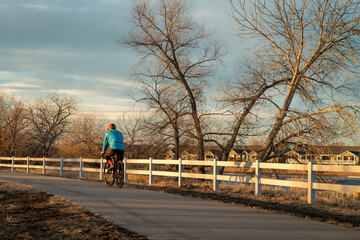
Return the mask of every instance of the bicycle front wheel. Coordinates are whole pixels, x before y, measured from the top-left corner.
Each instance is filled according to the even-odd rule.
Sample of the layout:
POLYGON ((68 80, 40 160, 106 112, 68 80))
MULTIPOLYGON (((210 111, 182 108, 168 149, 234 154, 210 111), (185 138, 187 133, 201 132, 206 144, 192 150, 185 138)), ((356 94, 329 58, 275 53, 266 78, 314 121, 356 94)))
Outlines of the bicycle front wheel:
POLYGON ((117 172, 116 179, 117 185, 120 189, 123 186, 124 182, 124 171, 123 164, 119 161, 117 164, 117 172))
POLYGON ((115 180, 114 177, 114 169, 107 161, 104 166, 103 172, 104 174, 104 179, 105 183, 109 186, 112 186, 113 185, 115 180))

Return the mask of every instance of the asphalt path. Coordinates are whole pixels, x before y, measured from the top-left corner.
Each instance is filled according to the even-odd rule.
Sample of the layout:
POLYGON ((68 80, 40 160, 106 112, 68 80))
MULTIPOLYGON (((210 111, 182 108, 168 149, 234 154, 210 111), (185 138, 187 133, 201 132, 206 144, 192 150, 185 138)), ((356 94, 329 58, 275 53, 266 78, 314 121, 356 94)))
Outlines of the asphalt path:
POLYGON ((145 190, 135 189, 124 187, 120 189, 116 187, 108 187, 104 183, 38 175, 0 172, 0 180, 16 183, 29 185, 55 195, 63 197, 94 212, 125 228, 143 235, 151 239, 234 239, 356 239, 360 240, 360 230, 350 229, 296 217, 279 214, 211 201, 145 190))

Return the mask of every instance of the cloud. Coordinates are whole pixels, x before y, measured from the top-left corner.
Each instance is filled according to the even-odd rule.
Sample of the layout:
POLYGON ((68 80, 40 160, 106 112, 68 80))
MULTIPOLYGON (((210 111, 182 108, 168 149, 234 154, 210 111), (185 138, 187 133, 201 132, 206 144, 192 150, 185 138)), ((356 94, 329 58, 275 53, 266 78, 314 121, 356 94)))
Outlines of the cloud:
POLYGON ((38 80, 37 78, 22 72, 1 71, 0 72, 0 89, 4 90, 5 89, 9 90, 24 89, 38 89, 42 86, 38 84, 38 80))
POLYGON ((0 42, 2 46, 42 48, 58 46, 56 47, 79 48, 86 49, 90 48, 97 49, 113 49, 116 45, 115 41, 122 32, 127 29, 127 21, 124 12, 127 8, 121 6, 111 5, 100 5, 99 3, 88 1, 47 1, 47 5, 42 1, 29 4, 27 0, 22 3, 18 1, 14 3, 11 1, 4 1, 8 3, 0 5, 0 28, 3 32, 0 36, 0 42))
MULTIPOLYGON (((130 5, 131 1, 119 0, 83 0, 79 1, 67 0, 31 0, 1 0, 0 7, 0 91, 10 91, 22 96, 33 97, 41 96, 51 91, 77 96, 81 99, 83 108, 99 109, 112 113, 116 111, 130 111, 134 104, 126 92, 133 87, 128 77, 137 60, 137 54, 129 49, 118 46, 116 40, 128 33, 131 26, 128 22, 130 5), (108 108, 109 104, 114 107, 108 108)), ((220 36, 228 36, 227 21, 222 11, 226 12, 223 1, 198 0, 194 2, 194 11, 197 18, 205 18, 211 30, 221 28, 220 36)))
POLYGON ((134 86, 132 82, 133 81, 131 81, 127 79, 110 78, 101 78, 103 79, 99 79, 96 81, 100 81, 105 84, 113 85, 117 85, 121 84, 123 86, 132 87, 134 86))
POLYGON ((23 88, 21 89, 35 88, 39 88, 39 85, 30 84, 26 83, 18 82, 10 82, 8 83, 0 83, 0 87, 3 88, 12 89, 23 88))

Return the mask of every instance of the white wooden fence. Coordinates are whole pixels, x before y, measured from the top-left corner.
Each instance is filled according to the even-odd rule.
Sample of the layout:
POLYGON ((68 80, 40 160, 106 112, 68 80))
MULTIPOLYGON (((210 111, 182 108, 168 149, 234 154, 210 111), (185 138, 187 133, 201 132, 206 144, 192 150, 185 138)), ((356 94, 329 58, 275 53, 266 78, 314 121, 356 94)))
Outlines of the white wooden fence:
POLYGON ((105 160, 101 159, 87 159, 81 158, 77 159, 53 158, 42 158, 20 157, 0 157, 0 168, 3 167, 11 168, 11 172, 14 172, 16 168, 26 168, 26 173, 30 173, 31 169, 41 169, 42 174, 46 175, 48 170, 52 170, 59 171, 59 174, 62 178, 64 175, 64 171, 75 171, 79 172, 79 176, 81 179, 84 175, 84 172, 92 172, 99 173, 99 178, 103 181, 103 164, 105 160), (91 167, 84 167, 84 163, 99 163, 99 168, 91 167), (65 167, 65 163, 77 163, 79 167, 65 167), (59 166, 49 166, 46 164, 50 162, 54 163, 59 166), (27 163, 25 164, 15 164, 20 161, 27 163), (6 161, 8 163, 2 163, 6 161))
MULTIPOLYGON (((125 181, 128 181, 128 175, 147 175, 149 178, 149 184, 154 184, 154 176, 159 176, 174 177, 178 179, 178 185, 182 187, 184 178, 203 179, 212 180, 214 192, 219 189, 219 181, 225 181, 235 183, 253 183, 255 187, 255 196, 261 196, 262 192, 262 185, 270 185, 277 186, 294 187, 307 189, 308 193, 308 204, 315 204, 315 190, 322 190, 348 192, 360 193, 360 186, 340 184, 320 183, 315 181, 316 172, 360 173, 360 166, 319 165, 310 162, 307 164, 292 164, 264 163, 260 161, 252 162, 232 162, 213 160, 215 161, 173 160, 159 160, 151 158, 147 159, 128 159, 124 158, 124 163, 125 181), (262 173, 263 169, 299 170, 308 172, 306 181, 296 180, 282 180, 263 177, 262 173), (219 175, 219 167, 248 168, 254 169, 254 177, 233 175, 219 175), (205 166, 212 168, 212 172, 203 174, 199 173, 190 173, 184 171, 184 166, 205 166), (178 172, 171 171, 155 170, 155 165, 173 165, 178 166, 178 172), (129 167, 134 164, 148 165, 147 170, 136 170, 129 167)), ((30 158, 0 157, 0 168, 3 167, 11 168, 12 173, 17 168, 26 168, 26 172, 29 173, 31 169, 41 169, 43 174, 46 174, 46 170, 50 169, 59 171, 60 176, 64 176, 64 171, 79 171, 79 177, 84 177, 83 172, 94 172, 99 173, 99 178, 103 180, 103 159, 68 159, 62 158, 58 159, 50 158, 30 158), (84 167, 84 163, 99 163, 99 167, 84 167), (77 163, 78 167, 64 167, 65 163, 77 163), (47 166, 47 162, 57 162, 59 166, 47 166), (17 161, 25 161, 27 164, 16 164, 17 161)))

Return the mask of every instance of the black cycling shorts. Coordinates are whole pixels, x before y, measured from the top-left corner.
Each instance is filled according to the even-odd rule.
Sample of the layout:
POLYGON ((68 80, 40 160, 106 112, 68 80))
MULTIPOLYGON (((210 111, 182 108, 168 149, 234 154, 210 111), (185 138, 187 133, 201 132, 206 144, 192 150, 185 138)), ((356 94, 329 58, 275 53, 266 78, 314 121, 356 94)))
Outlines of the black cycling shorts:
POLYGON ((111 156, 117 155, 117 159, 121 161, 123 160, 124 156, 124 150, 111 149, 110 147, 109 147, 106 152, 104 156, 107 160, 109 160, 111 156))

